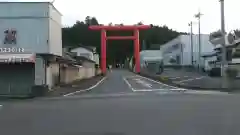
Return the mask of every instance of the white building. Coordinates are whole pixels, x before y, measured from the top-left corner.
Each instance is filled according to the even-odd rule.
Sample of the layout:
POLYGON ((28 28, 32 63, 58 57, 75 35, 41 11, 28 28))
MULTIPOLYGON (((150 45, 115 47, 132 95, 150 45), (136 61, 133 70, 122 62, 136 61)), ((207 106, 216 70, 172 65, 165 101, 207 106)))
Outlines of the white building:
POLYGON ((163 58, 162 53, 162 51, 158 50, 144 50, 140 52, 140 61, 141 67, 144 67, 145 62, 162 62, 163 58))
POLYGON ((77 56, 83 56, 90 60, 95 61, 96 64, 99 65, 99 56, 96 52, 96 48, 95 47, 85 46, 80 46, 82 47, 75 48, 71 50, 71 52, 75 52, 77 56))
POLYGON ((77 59, 80 58, 80 60, 85 60, 80 57, 84 57, 86 62, 83 62, 86 64, 83 64, 83 65, 85 69, 85 71, 84 71, 86 75, 84 76, 89 76, 86 78, 89 78, 95 75, 97 71, 96 69, 96 65, 99 65, 99 56, 96 52, 96 47, 88 46, 83 46, 81 45, 80 47, 72 49, 71 52, 75 53, 77 57, 77 59))
POLYGON ((204 59, 201 56, 207 53, 211 53, 214 49, 214 45, 209 42, 209 35, 205 34, 202 34, 201 37, 201 52, 199 56, 199 48, 198 39, 198 35, 193 35, 193 53, 192 53, 191 44, 191 36, 189 35, 181 35, 172 40, 161 46, 160 50, 163 52, 164 64, 165 65, 172 65, 191 66, 192 64, 192 54, 193 54, 193 62, 194 66, 198 66, 199 63, 200 67, 204 67, 205 65, 204 59), (199 58, 200 56, 200 60, 199 62, 199 58))
MULTIPOLYGON (((162 51, 158 50, 144 50, 140 52, 140 64, 141 70, 151 70, 151 72, 155 72, 156 73, 161 72, 160 69, 160 67, 163 63, 162 51)), ((133 63, 133 56, 130 61, 129 66, 131 69, 135 70, 135 63, 133 63)))
POLYGON ((24 51, 24 53, 44 53, 62 56, 62 35, 61 14, 51 3, 47 2, 0 2, 0 48, 21 48, 23 51, 19 52, 21 53, 24 51), (10 43, 6 42, 11 35, 15 42, 10 43))
POLYGON ((55 84, 59 82, 60 78, 59 74, 60 66, 56 59, 62 57, 62 38, 61 13, 54 7, 52 3, 48 2, 0 2, 0 59, 4 59, 4 61, 1 61, 0 72, 1 75, 0 80, 1 89, 0 90, 0 95, 26 95, 31 94, 33 86, 41 86, 46 85, 51 89, 55 84), (13 60, 14 64, 9 64, 9 60, 13 60), (17 62, 16 58, 20 59, 17 62))

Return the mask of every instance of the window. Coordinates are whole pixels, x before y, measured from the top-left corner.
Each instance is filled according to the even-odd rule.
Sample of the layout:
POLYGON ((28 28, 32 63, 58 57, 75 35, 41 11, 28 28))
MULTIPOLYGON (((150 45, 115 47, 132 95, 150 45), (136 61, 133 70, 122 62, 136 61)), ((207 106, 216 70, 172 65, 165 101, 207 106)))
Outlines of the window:
POLYGON ((176 64, 180 64, 180 56, 178 54, 176 57, 176 64))
POLYGON ((179 48, 179 44, 176 44, 172 46, 173 51, 174 50, 179 48))

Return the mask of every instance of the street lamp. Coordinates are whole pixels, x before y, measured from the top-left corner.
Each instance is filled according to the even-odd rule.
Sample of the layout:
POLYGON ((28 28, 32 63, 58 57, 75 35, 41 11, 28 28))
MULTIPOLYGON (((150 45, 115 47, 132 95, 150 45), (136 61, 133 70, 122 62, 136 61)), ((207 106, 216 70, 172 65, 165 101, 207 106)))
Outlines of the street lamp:
POLYGON ((199 45, 199 49, 198 54, 199 52, 198 63, 198 69, 200 70, 201 56, 201 26, 200 28, 201 25, 200 24, 201 20, 200 22, 201 17, 203 14, 202 15, 200 11, 199 10, 198 14, 194 15, 196 16, 194 17, 198 19, 199 31, 199 35, 198 39, 199 45))
POLYGON ((223 87, 226 87, 227 83, 226 85, 227 80, 226 76, 225 69, 226 68, 228 64, 227 65, 226 54, 226 48, 225 33, 226 35, 225 28, 225 23, 224 8, 224 0, 219 0, 220 2, 221 9, 220 7, 221 13, 221 25, 222 41, 223 41, 222 44, 222 68, 221 66, 222 80, 223 82, 222 83, 223 87))

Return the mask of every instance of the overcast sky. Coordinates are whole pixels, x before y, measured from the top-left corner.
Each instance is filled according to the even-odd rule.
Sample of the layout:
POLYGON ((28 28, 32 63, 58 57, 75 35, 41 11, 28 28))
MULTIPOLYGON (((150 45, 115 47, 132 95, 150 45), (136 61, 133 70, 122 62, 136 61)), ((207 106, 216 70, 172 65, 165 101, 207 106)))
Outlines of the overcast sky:
MULTIPOLYGON (((86 16, 94 16, 98 19, 99 23, 106 24, 110 22, 117 23, 134 24, 141 21, 145 24, 167 25, 168 27, 178 31, 187 32, 191 29, 187 26, 190 21, 194 21, 195 23, 193 27, 195 34, 198 29, 197 19, 193 16, 200 10, 203 14, 201 21, 202 22, 201 29, 202 33, 209 33, 218 29, 220 29, 220 5, 219 0, 55 0, 54 6, 63 14, 63 25, 70 25, 74 24, 78 20, 84 20, 86 16)), ((225 0, 225 16, 226 30, 229 31, 235 29, 240 28, 240 11, 239 7, 240 3, 240 0, 225 0)), ((26 1, 42 1, 40 0, 23 0, 26 1)))

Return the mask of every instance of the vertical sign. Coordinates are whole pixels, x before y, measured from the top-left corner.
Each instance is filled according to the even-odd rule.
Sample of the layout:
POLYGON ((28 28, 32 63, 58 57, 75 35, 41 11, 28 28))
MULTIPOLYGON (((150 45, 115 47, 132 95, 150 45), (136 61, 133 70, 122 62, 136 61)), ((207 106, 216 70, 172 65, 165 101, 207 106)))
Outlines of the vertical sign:
POLYGON ((4 40, 4 44, 16 44, 17 42, 16 36, 17 32, 18 31, 11 29, 12 30, 7 29, 9 30, 5 30, 4 33, 5 35, 4 40))

